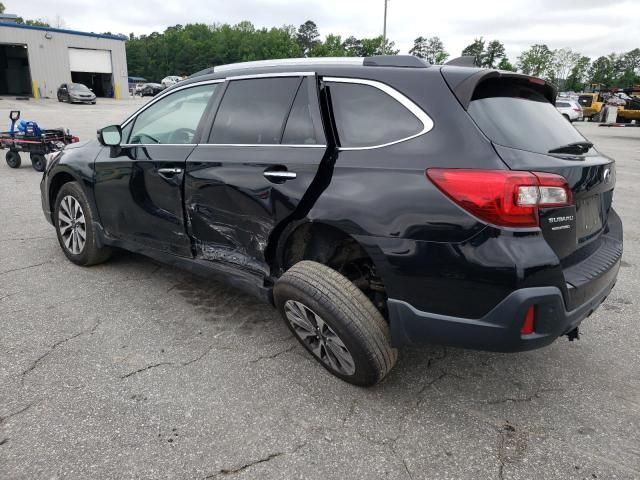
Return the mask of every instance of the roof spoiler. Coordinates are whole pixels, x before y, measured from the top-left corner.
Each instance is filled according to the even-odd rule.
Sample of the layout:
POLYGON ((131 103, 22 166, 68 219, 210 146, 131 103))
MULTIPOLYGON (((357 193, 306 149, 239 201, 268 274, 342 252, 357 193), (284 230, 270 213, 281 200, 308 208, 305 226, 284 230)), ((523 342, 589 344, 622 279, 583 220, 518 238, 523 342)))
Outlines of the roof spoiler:
POLYGON ((475 63, 475 56, 460 56, 447 61, 444 65, 452 66, 469 67, 478 67, 475 63))
POLYGON ((553 84, 542 79, 518 73, 488 69, 468 68, 450 68, 446 65, 440 70, 446 82, 464 109, 467 110, 477 87, 480 83, 490 79, 495 79, 502 78, 506 79, 511 78, 515 80, 524 80, 538 86, 549 102, 555 105, 555 101, 557 94, 557 87, 553 84))

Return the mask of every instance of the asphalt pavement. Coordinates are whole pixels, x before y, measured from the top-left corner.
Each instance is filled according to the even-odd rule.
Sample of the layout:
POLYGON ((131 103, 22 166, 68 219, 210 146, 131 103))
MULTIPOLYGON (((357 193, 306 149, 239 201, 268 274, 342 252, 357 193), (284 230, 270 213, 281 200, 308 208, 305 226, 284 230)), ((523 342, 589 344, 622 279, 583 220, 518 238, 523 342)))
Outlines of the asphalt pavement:
MULTIPOLYGON (((272 308, 224 284, 200 278, 134 254, 118 253, 107 263, 89 268, 76 267, 66 259, 40 209, 39 175, 23 155, 23 168, 14 170, 0 163, 0 479, 191 479, 218 478, 295 479, 640 479, 640 326, 637 319, 640 303, 640 128, 602 128, 583 122, 577 126, 601 151, 617 159, 617 186, 613 204, 625 223, 625 251, 617 285, 603 306, 582 324, 580 341, 560 339, 546 349, 516 354, 497 354, 431 346, 402 350, 397 366, 383 383, 371 389, 356 388, 331 376, 303 351, 272 308)), ((94 136, 96 128, 121 121, 144 101, 101 101, 96 105, 68 105, 49 100, 19 101, 0 99, 0 118, 8 117, 8 110, 19 106, 24 116, 46 127, 65 126, 84 139, 94 136)))

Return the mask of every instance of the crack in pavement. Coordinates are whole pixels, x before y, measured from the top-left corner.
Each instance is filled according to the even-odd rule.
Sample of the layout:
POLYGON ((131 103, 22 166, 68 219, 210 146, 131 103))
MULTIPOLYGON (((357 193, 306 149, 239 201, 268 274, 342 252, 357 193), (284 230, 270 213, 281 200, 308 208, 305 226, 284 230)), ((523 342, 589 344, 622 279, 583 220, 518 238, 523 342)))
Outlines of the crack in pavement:
POLYGON ((0 276, 10 273, 29 269, 33 268, 47 264, 52 263, 51 261, 46 261, 41 263, 30 265, 23 267, 12 269, 1 272, 0 271, 0 276))
POLYGON ((561 392, 565 390, 562 388, 550 388, 546 389, 542 388, 532 394, 528 396, 522 397, 507 397, 491 400, 484 402, 480 402, 492 405, 511 402, 511 403, 515 403, 530 402, 536 399, 540 398, 543 393, 554 392, 561 392))
MULTIPOLYGON (((133 376, 145 371, 161 366, 168 366, 178 368, 185 367, 195 363, 201 360, 208 355, 211 351, 215 350, 217 345, 213 344, 206 348, 204 352, 197 356, 192 359, 182 362, 161 362, 149 365, 130 372, 123 375, 119 378, 124 379, 133 376)), ((232 348, 221 346, 217 346, 219 350, 234 350, 232 348)))
POLYGON ((4 416, 0 416, 0 425, 1 425, 7 420, 15 416, 23 413, 31 408, 37 404, 39 402, 33 402, 29 404, 28 404, 24 407, 14 412, 8 414, 4 416))
POLYGON ((250 360, 250 363, 256 363, 263 360, 269 359, 273 359, 281 355, 291 351, 297 347, 297 344, 294 344, 284 349, 273 354, 269 355, 260 356, 254 359, 250 360))
POLYGON ((121 376, 120 378, 123 379, 136 375, 139 373, 155 368, 161 366, 168 365, 175 366, 173 363, 169 362, 159 362, 161 363, 152 364, 133 371, 121 376))
POLYGON ((25 377, 30 373, 46 358, 54 352, 57 348, 66 343, 74 339, 86 334, 92 335, 101 324, 101 320, 99 320, 90 328, 76 333, 68 337, 62 339, 52 345, 49 350, 33 361, 31 365, 24 370, 21 374, 21 384, 24 385, 25 377))
POLYGON ((208 480, 218 478, 224 476, 237 474, 259 464, 268 462, 284 455, 290 455, 294 454, 307 445, 307 442, 299 445, 289 452, 285 451, 272 453, 259 459, 250 461, 237 467, 227 468, 220 469, 218 472, 205 476, 203 480, 208 480))

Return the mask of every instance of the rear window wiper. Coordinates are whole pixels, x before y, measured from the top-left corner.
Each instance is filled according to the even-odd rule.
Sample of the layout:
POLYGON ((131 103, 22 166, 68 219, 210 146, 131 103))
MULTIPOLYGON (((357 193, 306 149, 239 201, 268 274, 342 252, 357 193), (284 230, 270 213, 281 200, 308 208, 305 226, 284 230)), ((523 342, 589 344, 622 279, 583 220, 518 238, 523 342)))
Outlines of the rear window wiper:
POLYGON ((547 152, 550 153, 559 153, 576 154, 578 155, 586 153, 594 146, 591 142, 585 141, 580 141, 571 143, 558 147, 552 149, 547 152))

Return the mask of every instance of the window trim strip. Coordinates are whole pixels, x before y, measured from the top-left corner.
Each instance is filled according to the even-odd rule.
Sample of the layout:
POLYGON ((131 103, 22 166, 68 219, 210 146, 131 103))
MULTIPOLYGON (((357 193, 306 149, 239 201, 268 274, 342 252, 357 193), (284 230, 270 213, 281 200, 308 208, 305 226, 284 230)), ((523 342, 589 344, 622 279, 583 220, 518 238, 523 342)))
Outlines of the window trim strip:
POLYGON ((432 130, 434 123, 430 116, 411 100, 399 91, 388 85, 378 81, 359 78, 341 77, 322 77, 323 82, 359 84, 366 85, 379 89, 390 96, 413 114, 423 125, 423 129, 416 134, 387 143, 368 146, 354 147, 339 147, 338 150, 343 151, 349 151, 368 150, 381 148, 407 141, 425 134, 432 130))

